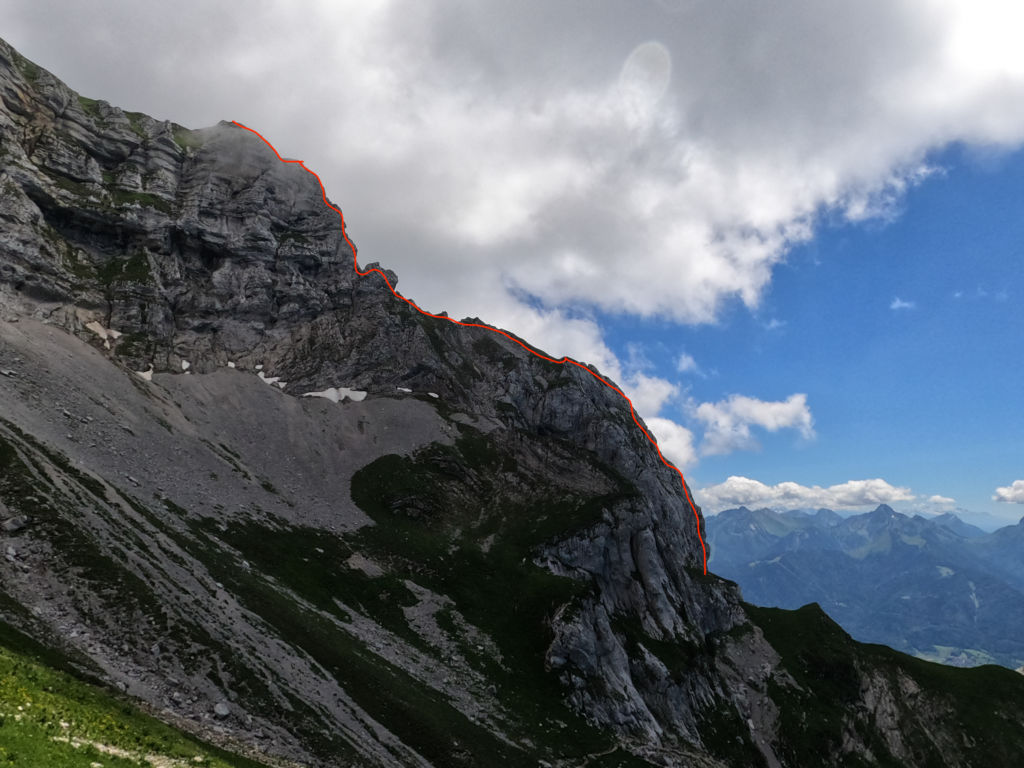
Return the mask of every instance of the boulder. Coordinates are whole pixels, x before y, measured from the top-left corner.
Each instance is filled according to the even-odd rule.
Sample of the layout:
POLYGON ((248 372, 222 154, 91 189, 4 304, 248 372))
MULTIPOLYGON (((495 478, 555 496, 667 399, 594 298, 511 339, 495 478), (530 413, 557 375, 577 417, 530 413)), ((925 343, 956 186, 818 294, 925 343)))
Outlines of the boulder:
POLYGON ((24 528, 29 522, 28 516, 24 515, 18 515, 5 520, 2 524, 2 528, 5 533, 14 533, 24 528))

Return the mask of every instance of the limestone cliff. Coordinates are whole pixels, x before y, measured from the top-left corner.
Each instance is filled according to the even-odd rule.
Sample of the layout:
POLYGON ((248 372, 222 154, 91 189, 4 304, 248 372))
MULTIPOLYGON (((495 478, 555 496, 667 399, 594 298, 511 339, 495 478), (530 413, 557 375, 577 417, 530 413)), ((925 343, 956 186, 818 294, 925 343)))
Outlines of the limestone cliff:
POLYGON ((903 656, 872 656, 814 612, 779 616, 745 607, 734 584, 703 573, 698 530, 676 473, 663 465, 620 396, 580 368, 545 362, 500 334, 421 315, 393 295, 379 274, 358 277, 336 213, 325 205, 312 175, 279 161, 260 139, 229 123, 196 132, 83 98, 0 42, 0 459, 0 510, 29 522, 5 533, 0 616, 171 719, 265 754, 317 765, 773 765, 839 764, 968 765, 978 756, 1022 756, 1022 716, 1005 704, 1024 693, 1019 675, 990 681, 1001 753, 949 723, 967 708, 957 697, 980 678, 940 679, 903 656), (786 639, 789 631, 825 640, 812 649, 786 639), (332 389, 335 400, 304 396, 332 389))

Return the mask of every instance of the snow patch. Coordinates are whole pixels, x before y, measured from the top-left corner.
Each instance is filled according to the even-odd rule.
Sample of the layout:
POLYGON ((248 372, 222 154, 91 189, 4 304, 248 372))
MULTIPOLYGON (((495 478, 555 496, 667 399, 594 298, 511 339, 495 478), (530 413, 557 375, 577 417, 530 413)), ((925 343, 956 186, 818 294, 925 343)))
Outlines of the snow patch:
POLYGON ((236 368, 236 364, 232 361, 228 361, 226 364, 227 367, 232 369, 236 368))
POLYGON ((261 369, 258 374, 259 378, 267 384, 271 385, 279 383, 280 379, 279 377, 267 377, 261 369))
POLYGON ((106 341, 108 338, 108 331, 97 321, 93 321, 86 324, 85 327, 96 335, 102 340, 106 341))
POLYGON ((338 388, 332 387, 322 391, 305 393, 303 397, 319 397, 328 399, 337 404, 347 398, 355 402, 359 402, 366 398, 367 392, 355 390, 344 387, 338 388))
POLYGON ((258 364, 255 366, 255 370, 260 371, 262 371, 263 367, 264 367, 263 364, 258 364))
POLYGON ((403 387, 397 387, 397 390, 404 393, 411 393, 412 391, 411 389, 403 387))
POLYGON ((147 371, 135 371, 136 375, 143 380, 148 382, 152 381, 154 370, 151 365, 147 371))
POLYGON ((99 337, 104 343, 104 347, 109 350, 111 347, 110 339, 116 340, 121 337, 122 333, 112 329, 108 329, 103 326, 97 321, 92 321, 85 324, 85 327, 99 337))
POLYGON ((182 360, 181 363, 181 370, 187 372, 191 366, 190 362, 186 360, 182 360))
POLYGON ((427 392, 428 395, 436 399, 440 397, 439 396, 437 393, 431 392, 427 392))

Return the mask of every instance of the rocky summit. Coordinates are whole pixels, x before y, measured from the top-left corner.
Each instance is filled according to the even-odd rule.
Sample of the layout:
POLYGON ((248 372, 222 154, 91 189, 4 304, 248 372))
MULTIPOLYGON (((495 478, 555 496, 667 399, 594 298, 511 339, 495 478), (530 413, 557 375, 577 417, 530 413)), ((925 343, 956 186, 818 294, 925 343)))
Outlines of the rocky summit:
MULTIPOLYGON (((853 641, 813 604, 792 612, 748 606, 734 583, 704 572, 698 529, 679 480, 634 423, 628 402, 585 370, 542 360, 499 333, 422 315, 392 294, 380 272, 359 277, 337 213, 324 204, 318 182, 298 165, 282 163, 261 139, 230 123, 193 131, 79 95, 0 42, 0 546, 0 644, 34 663, 62 666, 121 702, 114 712, 144 710, 193 737, 220 745, 227 765, 386 766, 603 766, 1024 765, 1024 677, 1004 668, 951 669, 853 641)), ((22 720, 0 718, 0 740, 22 720)))

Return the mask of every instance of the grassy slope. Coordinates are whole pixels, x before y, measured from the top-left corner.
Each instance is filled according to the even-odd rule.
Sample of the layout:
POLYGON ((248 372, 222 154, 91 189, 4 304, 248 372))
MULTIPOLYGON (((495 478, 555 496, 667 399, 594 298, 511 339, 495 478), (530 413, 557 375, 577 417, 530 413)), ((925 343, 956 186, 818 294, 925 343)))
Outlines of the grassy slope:
POLYGON ((98 762, 106 768, 152 765, 147 758, 160 757, 167 768, 202 765, 212 768, 260 768, 263 764, 229 753, 200 741, 143 713, 127 701, 56 668, 66 664, 60 655, 39 645, 5 623, 0 622, 0 765, 57 768, 86 768, 98 762))

